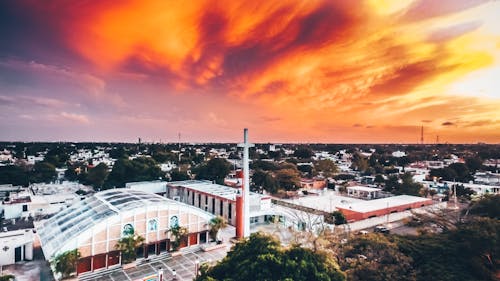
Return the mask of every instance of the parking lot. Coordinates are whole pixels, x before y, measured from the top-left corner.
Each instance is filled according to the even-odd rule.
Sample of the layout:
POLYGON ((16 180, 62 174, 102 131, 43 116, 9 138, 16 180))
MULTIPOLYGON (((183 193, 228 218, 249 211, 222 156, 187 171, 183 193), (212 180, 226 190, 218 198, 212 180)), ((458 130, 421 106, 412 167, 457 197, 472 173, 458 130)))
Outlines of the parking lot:
POLYGON ((181 281, 194 279, 197 268, 205 263, 214 263, 226 256, 228 249, 227 247, 206 252, 200 250, 200 251, 189 253, 174 257, 169 257, 140 264, 135 267, 128 269, 119 268, 112 272, 105 272, 101 275, 97 275, 90 279, 84 278, 79 280, 92 281, 136 281, 150 280, 145 277, 149 277, 153 280, 157 280, 156 277, 159 270, 163 270, 164 280, 177 280, 181 281))

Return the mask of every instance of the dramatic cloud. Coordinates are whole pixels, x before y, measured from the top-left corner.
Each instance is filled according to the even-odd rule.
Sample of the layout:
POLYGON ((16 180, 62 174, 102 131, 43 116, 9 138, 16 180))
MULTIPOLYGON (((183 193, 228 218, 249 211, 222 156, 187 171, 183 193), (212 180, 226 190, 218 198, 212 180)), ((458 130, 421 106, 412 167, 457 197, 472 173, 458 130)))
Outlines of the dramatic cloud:
MULTIPOLYGON (((119 3, 100 1, 57 1, 45 2, 23 0, 0 3, 1 38, 7 43, 0 47, 0 101, 10 117, 0 122, 0 128, 11 128, 11 124, 18 122, 29 127, 30 114, 20 108, 29 101, 40 107, 34 98, 59 101, 65 104, 58 107, 59 117, 81 124, 83 132, 90 132, 89 125, 104 138, 132 140, 139 135, 173 140, 180 130, 189 140, 212 141, 234 140, 242 126, 249 126, 258 141, 417 142, 421 123, 425 123, 427 135, 438 134, 442 140, 451 142, 472 141, 499 142, 499 123, 483 121, 499 119, 500 98, 497 93, 498 83, 493 77, 500 77, 500 23, 494 11, 500 10, 500 2, 460 0, 370 1, 207 1, 185 2, 125 0, 119 3)), ((49 110, 37 109, 42 116, 49 110)), ((54 108, 55 104, 45 104, 46 108, 54 108)), ((69 129, 61 124, 61 133, 69 129)))

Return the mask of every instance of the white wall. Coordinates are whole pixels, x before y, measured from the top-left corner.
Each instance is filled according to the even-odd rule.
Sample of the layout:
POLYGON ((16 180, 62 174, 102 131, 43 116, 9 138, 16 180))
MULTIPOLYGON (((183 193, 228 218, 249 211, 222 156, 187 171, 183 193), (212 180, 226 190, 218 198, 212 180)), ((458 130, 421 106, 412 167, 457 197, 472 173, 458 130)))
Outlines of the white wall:
POLYGON ((17 247, 21 247, 21 259, 29 260, 33 260, 33 233, 31 229, 19 230, 0 233, 0 264, 2 265, 15 264, 15 250, 17 247), (26 245, 26 247, 22 246, 26 245))

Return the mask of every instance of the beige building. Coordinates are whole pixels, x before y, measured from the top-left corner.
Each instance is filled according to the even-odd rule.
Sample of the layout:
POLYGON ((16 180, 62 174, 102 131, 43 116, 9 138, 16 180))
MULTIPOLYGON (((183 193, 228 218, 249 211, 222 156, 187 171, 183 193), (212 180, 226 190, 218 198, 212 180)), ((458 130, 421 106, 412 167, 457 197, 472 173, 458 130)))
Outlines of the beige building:
POLYGON ((41 245, 46 258, 50 261, 59 254, 69 250, 78 249, 81 255, 78 265, 78 274, 121 265, 120 252, 114 248, 121 237, 135 233, 145 238, 144 246, 137 249, 138 258, 147 258, 153 255, 159 255, 171 249, 170 242, 172 238, 168 230, 175 225, 186 227, 190 233, 186 243, 180 247, 187 247, 207 243, 208 239, 208 223, 213 216, 209 213, 189 205, 146 192, 127 189, 114 189, 97 193, 90 197, 71 206, 52 217, 38 229, 41 245))
MULTIPOLYGON (((236 226, 236 197, 241 191, 241 189, 231 187, 223 185, 215 184, 209 181, 195 180, 168 182, 166 188, 166 196, 174 200, 179 201, 198 208, 214 215, 223 217, 230 225, 236 226)), ((271 197, 251 192, 250 193, 249 207, 250 215, 250 224, 254 224, 265 223, 266 216, 274 214, 271 210, 271 197)))

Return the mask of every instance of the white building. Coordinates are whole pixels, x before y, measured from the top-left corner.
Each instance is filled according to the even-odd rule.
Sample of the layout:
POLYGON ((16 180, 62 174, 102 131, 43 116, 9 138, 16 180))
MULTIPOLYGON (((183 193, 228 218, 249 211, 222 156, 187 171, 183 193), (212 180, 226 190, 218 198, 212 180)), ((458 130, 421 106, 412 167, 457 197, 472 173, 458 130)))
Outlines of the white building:
POLYGON ((474 183, 480 184, 491 185, 496 185, 500 186, 500 174, 498 173, 484 172, 479 172, 474 175, 474 183))
MULTIPOLYGON (((172 182, 167 183, 167 191, 166 196, 171 199, 192 205, 210 213, 221 216, 231 225, 236 225, 236 196, 241 190, 223 185, 215 184, 209 181, 191 180, 184 181, 172 182)), ((250 192, 250 220, 252 224, 265 222, 265 218, 271 206, 271 197, 250 192)))
POLYGON ((28 261, 33 259, 33 244, 34 238, 32 229, 20 229, 16 230, 4 232, 0 232, 0 265, 7 265, 26 260, 28 261))
POLYGON ((28 157, 27 155, 27 160, 28 164, 33 165, 37 162, 43 161, 44 160, 44 156, 39 156, 29 155, 28 157))
POLYGON ((398 151, 400 150, 392 152, 392 156, 394 157, 399 158, 406 156, 406 153, 403 151, 398 151))
POLYGON ((349 197, 353 197, 363 199, 372 200, 370 199, 375 199, 380 197, 381 188, 376 188, 364 186, 348 186, 347 189, 347 194, 349 197))

